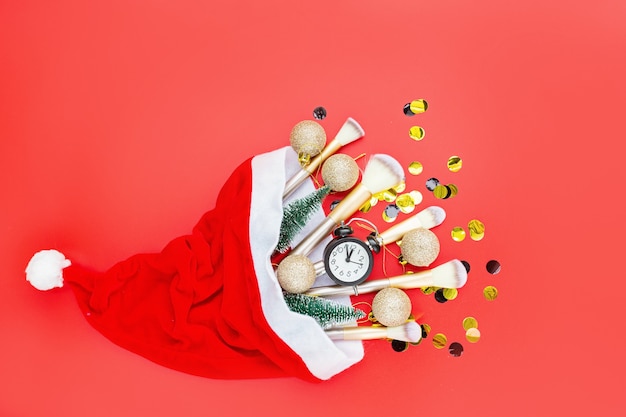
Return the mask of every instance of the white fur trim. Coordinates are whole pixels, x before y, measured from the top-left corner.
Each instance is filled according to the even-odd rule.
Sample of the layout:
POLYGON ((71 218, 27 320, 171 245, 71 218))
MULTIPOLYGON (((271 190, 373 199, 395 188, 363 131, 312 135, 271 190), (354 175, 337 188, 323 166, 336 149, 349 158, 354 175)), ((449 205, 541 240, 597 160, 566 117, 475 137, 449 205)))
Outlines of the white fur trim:
MULTIPOLYGON (((257 156, 252 161, 252 200, 250 210, 249 232, 251 238, 250 245, 261 297, 262 308, 266 319, 277 335, 295 351, 303 360, 312 374, 319 379, 326 380, 360 361, 364 357, 363 344, 359 341, 334 341, 327 337, 320 325, 312 318, 289 311, 285 302, 273 268, 270 259, 278 240, 283 208, 282 194, 286 180, 300 168, 297 156, 289 146, 275 151, 257 156)), ((296 238, 295 244, 326 217, 321 210, 312 217, 307 226, 296 238)), ((314 190, 313 184, 309 179, 289 197, 293 199, 301 198, 314 190)), ((324 244, 319 246, 309 257, 314 262, 321 259, 324 244)), ((344 297, 338 300, 349 305, 350 297, 344 297)))
POLYGON ((26 278, 36 289, 44 291, 63 286, 63 269, 71 265, 71 263, 63 254, 55 249, 38 251, 30 260, 26 268, 26 278))

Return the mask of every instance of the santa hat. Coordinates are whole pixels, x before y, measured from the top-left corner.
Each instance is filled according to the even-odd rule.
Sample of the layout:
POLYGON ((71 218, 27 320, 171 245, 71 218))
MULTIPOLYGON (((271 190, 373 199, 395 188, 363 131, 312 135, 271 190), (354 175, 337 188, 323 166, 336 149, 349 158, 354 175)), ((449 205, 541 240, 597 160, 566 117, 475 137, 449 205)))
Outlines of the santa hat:
MULTIPOLYGON (((293 376, 312 381, 327 380, 363 359, 363 344, 359 341, 332 341, 313 318, 290 311, 285 302, 270 259, 278 241, 283 208, 283 193, 285 181, 300 169, 297 156, 290 146, 248 159, 234 171, 221 190, 215 208, 203 215, 190 234, 173 239, 160 253, 136 254, 103 272, 70 262, 62 253, 52 249, 36 253, 26 268, 27 279, 36 289, 45 290, 69 284, 76 296, 80 308, 91 325, 114 343, 164 366, 191 374, 212 378, 233 379, 293 376), (232 211, 232 201, 241 202, 242 210, 232 211)), ((295 244, 325 217, 320 209, 295 240, 295 244)), ((290 198, 299 198, 313 191, 314 185, 308 180, 290 198)), ((321 257, 321 249, 317 249, 309 257, 321 257)), ((350 303, 348 296, 341 302, 350 303)))

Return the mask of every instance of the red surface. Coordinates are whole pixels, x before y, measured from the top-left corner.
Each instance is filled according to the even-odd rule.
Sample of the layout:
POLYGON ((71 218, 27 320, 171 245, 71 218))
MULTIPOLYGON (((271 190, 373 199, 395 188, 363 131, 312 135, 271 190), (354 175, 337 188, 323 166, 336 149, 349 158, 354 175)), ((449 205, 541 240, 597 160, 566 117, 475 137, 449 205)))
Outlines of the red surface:
POLYGON ((624 405, 622 238, 626 233, 623 218, 622 116, 625 90, 626 7, 622 1, 573 2, 397 1, 236 2, 214 5, 201 1, 5 2, 0 3, 0 201, 3 301, 0 305, 0 416, 169 416, 244 415, 270 411, 276 416, 321 415, 331 409, 336 415, 425 414, 498 416, 621 415, 624 405), (327 382, 314 385, 292 379, 224 382, 194 377, 157 366, 110 343, 86 324, 68 288, 41 294, 25 283, 23 270, 33 251, 56 246, 80 261, 101 269, 134 253, 157 250, 173 237, 188 232, 204 211, 213 207, 218 190, 235 167, 248 156, 287 145, 290 128, 321 104, 329 111, 322 124, 331 136, 350 115, 366 129, 366 137, 345 152, 391 153, 404 164, 417 159, 427 167, 421 176, 407 176, 407 186, 425 191, 422 184, 430 175, 459 186, 457 198, 439 202, 426 193, 422 205, 440 203, 449 214, 437 232, 443 244, 441 259, 456 256, 472 262, 470 281, 456 300, 443 304, 414 293, 414 306, 434 329, 464 343, 465 352, 459 359, 433 347, 430 341, 397 354, 384 342, 367 342, 365 361, 327 382), (448 232, 474 218, 484 221, 488 230, 483 241, 451 242, 448 232), (467 314, 477 317, 483 338, 475 345, 464 341, 460 322, 467 314), (429 112, 410 119, 402 114, 402 105, 415 98, 427 98, 429 112), (463 157, 463 170, 450 174, 444 165, 451 154, 463 157), (426 139, 412 142, 406 132, 415 123, 425 127, 426 139), (489 304, 481 295, 484 285, 496 285, 501 295, 489 304), (503 272, 491 277, 482 266, 490 259, 500 260, 503 272))

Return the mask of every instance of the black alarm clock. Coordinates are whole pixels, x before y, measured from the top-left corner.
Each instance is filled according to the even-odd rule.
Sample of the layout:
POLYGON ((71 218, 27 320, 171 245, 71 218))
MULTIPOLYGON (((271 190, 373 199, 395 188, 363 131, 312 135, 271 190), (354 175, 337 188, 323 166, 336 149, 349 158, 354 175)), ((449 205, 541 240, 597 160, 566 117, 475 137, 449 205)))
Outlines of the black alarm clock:
POLYGON ((350 236, 353 232, 351 227, 343 224, 336 228, 334 232, 335 238, 324 248, 323 260, 326 273, 333 281, 340 285, 351 286, 355 286, 365 281, 371 273, 373 268, 373 255, 370 246, 365 242, 355 237, 350 236))

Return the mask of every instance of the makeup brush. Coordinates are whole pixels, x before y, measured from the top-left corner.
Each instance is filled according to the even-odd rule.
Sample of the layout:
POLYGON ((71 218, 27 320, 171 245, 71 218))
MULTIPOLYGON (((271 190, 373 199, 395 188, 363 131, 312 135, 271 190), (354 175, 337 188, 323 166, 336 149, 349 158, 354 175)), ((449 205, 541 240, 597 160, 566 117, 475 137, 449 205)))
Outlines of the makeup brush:
POLYGON ((399 162, 387 154, 375 154, 370 157, 365 167, 361 182, 355 186, 345 198, 339 202, 320 225, 292 249, 291 254, 309 255, 314 248, 338 226, 345 220, 352 215, 375 194, 391 188, 404 181, 404 171, 399 162))
POLYGON ((283 199, 289 196, 307 177, 315 172, 327 158, 335 153, 342 147, 363 137, 365 132, 360 125, 352 118, 348 118, 344 123, 333 140, 327 144, 321 152, 312 159, 309 164, 305 166, 286 182, 283 194, 283 199))
POLYGON ((333 340, 360 340, 389 339, 398 340, 407 342, 416 343, 421 339, 422 334, 422 330, 420 325, 414 321, 409 321, 401 326, 388 327, 382 326, 378 327, 368 326, 359 326, 331 329, 325 330, 327 336, 333 340))
POLYGON ((378 252, 381 246, 395 242, 401 239, 409 231, 419 228, 430 229, 439 225, 443 222, 446 216, 446 212, 443 208, 436 206, 430 206, 403 221, 398 223, 377 235, 372 235, 367 239, 373 251, 378 252))
MULTIPOLYGON (((401 239, 404 234, 413 229, 420 228, 430 229, 441 224, 446 216, 445 210, 437 206, 430 206, 403 221, 396 224, 378 235, 372 234, 367 237, 367 243, 373 252, 378 253, 383 245, 389 244, 401 239)), ((325 273, 325 269, 323 260, 313 263, 317 277, 325 273)))
POLYGON ((461 261, 454 259, 438 266, 432 269, 416 272, 412 274, 405 274, 393 277, 384 278, 371 280, 354 287, 337 285, 336 286, 318 287, 312 288, 305 293, 306 295, 315 296, 348 295, 355 295, 369 293, 378 291, 384 288, 393 287, 406 290, 411 289, 428 287, 447 288, 460 288, 464 286, 467 281, 467 271, 461 261))

